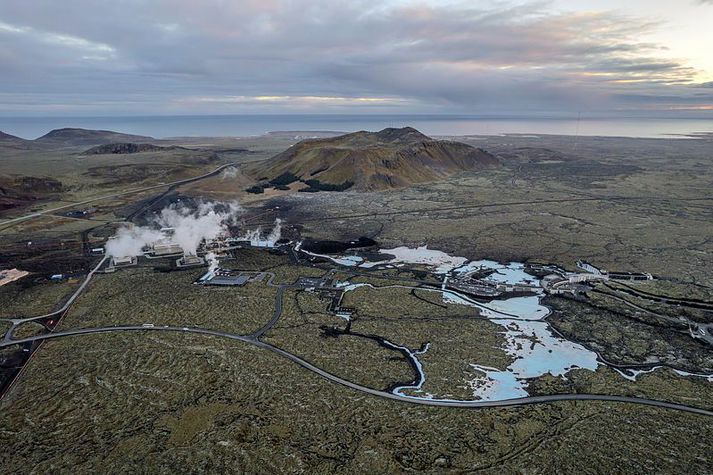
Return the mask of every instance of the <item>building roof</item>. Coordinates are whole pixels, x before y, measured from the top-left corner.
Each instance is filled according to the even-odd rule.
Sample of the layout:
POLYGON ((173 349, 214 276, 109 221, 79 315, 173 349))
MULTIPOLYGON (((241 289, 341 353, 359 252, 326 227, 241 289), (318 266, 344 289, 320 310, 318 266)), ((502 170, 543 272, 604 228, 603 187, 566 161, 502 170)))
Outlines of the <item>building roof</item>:
POLYGON ((241 275, 235 276, 216 276, 204 282, 207 285, 234 286, 241 286, 246 284, 250 277, 249 275, 241 275))

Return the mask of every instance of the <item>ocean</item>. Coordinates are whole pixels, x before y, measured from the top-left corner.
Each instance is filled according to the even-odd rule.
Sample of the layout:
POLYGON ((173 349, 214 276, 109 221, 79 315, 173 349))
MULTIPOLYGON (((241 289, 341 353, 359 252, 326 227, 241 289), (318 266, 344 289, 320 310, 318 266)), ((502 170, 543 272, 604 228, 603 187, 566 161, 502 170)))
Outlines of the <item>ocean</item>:
POLYGON ((106 130, 164 138, 184 136, 254 136, 273 131, 331 131, 350 132, 360 130, 376 131, 386 127, 412 126, 429 135, 483 135, 520 134, 643 137, 648 138, 678 137, 701 133, 713 133, 713 119, 592 118, 556 119, 531 118, 523 119, 485 118, 464 116, 422 115, 226 115, 222 116, 148 116, 126 117, 42 117, 0 118, 0 131, 33 140, 53 129, 65 127, 75 127, 106 130))

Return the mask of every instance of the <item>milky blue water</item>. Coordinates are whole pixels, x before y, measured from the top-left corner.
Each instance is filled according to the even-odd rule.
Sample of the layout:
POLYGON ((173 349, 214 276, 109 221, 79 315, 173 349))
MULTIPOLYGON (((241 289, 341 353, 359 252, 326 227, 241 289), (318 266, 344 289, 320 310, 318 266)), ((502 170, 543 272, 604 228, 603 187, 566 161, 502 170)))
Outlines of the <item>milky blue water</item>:
POLYGON ((160 138, 183 136, 244 136, 259 135, 272 131, 336 131, 379 130, 386 127, 412 126, 429 135, 491 135, 512 133, 521 134, 648 137, 655 138, 678 134, 713 133, 713 119, 587 118, 552 119, 536 118, 486 118, 469 116, 417 115, 251 115, 120 117, 85 117, 81 118, 45 117, 0 118, 0 131, 30 139, 36 138, 55 128, 70 127, 111 130, 160 138))
MULTIPOLYGON (((577 343, 563 338, 554 333, 544 318, 550 313, 548 308, 540 304, 542 291, 537 290, 537 295, 497 299, 487 303, 479 303, 455 291, 447 289, 447 279, 480 270, 496 271, 485 279, 499 283, 539 285, 538 279, 526 273, 524 263, 513 262, 504 264, 489 260, 468 261, 465 257, 454 256, 425 246, 417 248, 400 247, 380 251, 394 257, 389 260, 369 262, 355 256, 326 257, 342 265, 354 267, 390 266, 408 264, 426 265, 436 273, 445 277, 442 290, 421 288, 422 291, 441 292, 444 303, 477 307, 479 315, 500 326, 505 341, 502 350, 512 357, 512 362, 504 369, 482 366, 476 361, 468 362, 475 372, 475 377, 463 381, 472 391, 474 400, 500 400, 520 398, 528 396, 527 388, 531 380, 547 374, 557 377, 565 377, 573 369, 597 370, 600 364, 596 353, 577 343)), ((388 342, 393 346, 410 353, 420 377, 416 384, 397 388, 394 392, 402 396, 435 399, 440 399, 438 395, 424 392, 423 387, 428 377, 428 365, 421 363, 420 356, 427 352, 431 344, 423 351, 416 351, 388 342)), ((363 283, 353 284, 347 281, 337 284, 346 292, 366 287, 376 290, 382 288, 415 288, 405 285, 394 285, 378 287, 363 283)), ((641 374, 650 371, 619 371, 622 376, 633 381, 641 374)), ((713 382, 713 375, 694 375, 677 371, 682 376, 702 377, 713 382)))

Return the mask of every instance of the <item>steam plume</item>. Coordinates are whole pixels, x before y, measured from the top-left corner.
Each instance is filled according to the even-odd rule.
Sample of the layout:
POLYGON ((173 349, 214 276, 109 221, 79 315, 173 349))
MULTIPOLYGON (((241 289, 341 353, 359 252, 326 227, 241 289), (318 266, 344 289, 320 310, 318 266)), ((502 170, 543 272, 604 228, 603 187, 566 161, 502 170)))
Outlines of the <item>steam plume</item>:
POLYGON ((281 218, 276 218, 274 227, 266 237, 262 237, 262 230, 261 226, 256 229, 248 231, 241 237, 241 240, 248 241, 255 247, 274 247, 281 237, 282 223, 281 218))
POLYGON ((210 252, 205 255, 205 259, 208 263, 209 264, 209 268, 208 272, 212 275, 213 274, 218 270, 219 266, 219 262, 216 254, 212 252, 210 252))
POLYGON ((198 209, 194 211, 185 207, 171 206, 162 210, 157 222, 163 227, 173 228, 174 232, 172 240, 182 248, 184 253, 195 255, 200 244, 203 240, 212 240, 222 236, 227 236, 228 232, 227 225, 235 222, 235 219, 242 210, 237 203, 218 204, 214 202, 199 203, 198 209))
POLYGON ((105 248, 108 255, 119 257, 129 256, 133 257, 141 255, 144 247, 152 244, 160 240, 164 236, 161 232, 155 229, 143 227, 126 226, 119 229, 116 235, 108 240, 105 248))
POLYGON ((237 168, 233 167, 229 167, 224 169, 221 175, 221 181, 223 181, 227 179, 233 179, 237 177, 238 172, 237 168))
POLYGON ((109 240, 106 245, 106 254, 117 257, 131 256, 135 257, 141 255, 144 247, 150 246, 167 238, 158 228, 164 227, 173 228, 173 234, 169 239, 174 243, 180 246, 184 253, 195 255, 199 246, 203 240, 211 240, 228 235, 228 224, 235 224, 238 216, 242 213, 242 209, 237 202, 226 203, 220 202, 200 202, 196 210, 180 205, 172 205, 162 210, 152 225, 141 227, 124 227, 119 229, 116 235, 109 240))

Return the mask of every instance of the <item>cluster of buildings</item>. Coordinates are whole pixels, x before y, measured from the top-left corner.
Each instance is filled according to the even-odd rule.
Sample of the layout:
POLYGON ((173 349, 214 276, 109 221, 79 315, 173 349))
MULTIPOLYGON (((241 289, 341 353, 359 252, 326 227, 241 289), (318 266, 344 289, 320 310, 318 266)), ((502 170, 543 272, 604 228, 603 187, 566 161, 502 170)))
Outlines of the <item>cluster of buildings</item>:
POLYGON ((543 291, 553 294, 575 294, 590 291, 590 284, 597 282, 610 281, 646 281, 655 279, 654 275, 647 273, 611 272, 597 267, 585 261, 578 261, 576 266, 586 272, 576 273, 567 272, 555 266, 529 265, 530 272, 544 277, 537 283, 525 282, 512 284, 508 283, 494 282, 486 279, 476 272, 448 280, 447 288, 468 294, 477 298, 490 298, 535 295, 543 291))
POLYGON ((350 320, 352 316, 356 310, 355 308, 342 306, 342 302, 344 295, 344 291, 345 290, 331 287, 326 290, 331 296, 330 304, 327 310, 333 313, 337 316, 345 320, 350 320))
POLYGON ((229 270, 221 269, 211 269, 197 281, 198 284, 212 286, 234 286, 241 287, 251 280, 250 274, 241 273, 235 274, 229 270))
POLYGON ((470 275, 466 275, 462 277, 448 279, 447 288, 448 288, 468 294, 472 296, 484 298, 496 298, 505 295, 509 297, 520 295, 522 296, 529 295, 537 295, 541 290, 540 285, 533 283, 510 283, 494 282, 483 279, 476 278, 470 275))
POLYGON ((655 278, 652 274, 648 273, 615 272, 597 268, 597 267, 585 261, 581 260, 577 262, 577 266, 592 275, 600 277, 603 280, 635 281, 646 281, 655 280, 655 278))
MULTIPOLYGON (((143 249, 143 255, 148 258, 163 258, 177 256, 176 267, 190 267, 204 265, 206 260, 195 254, 187 252, 174 240, 175 228, 161 228, 161 238, 143 249)), ((276 242, 272 237, 262 238, 258 232, 253 232, 247 237, 221 237, 202 244, 201 249, 206 252, 219 252, 242 248, 277 248, 276 242)), ((110 268, 124 267, 137 264, 136 256, 111 256, 110 268)), ((91 252, 102 250, 97 248, 91 252)))
MULTIPOLYGON (((176 256, 180 256, 176 261, 176 267, 191 267, 205 264, 205 259, 194 254, 184 252, 183 248, 177 243, 173 239, 175 231, 173 228, 162 228, 160 231, 162 237, 160 239, 143 249, 144 255, 150 258, 158 258, 176 256)), ((116 268, 136 265, 138 261, 136 256, 112 256, 109 267, 105 270, 109 272, 113 272, 116 268)))
POLYGON ((542 287, 548 292, 552 294, 574 294, 586 291, 590 288, 586 284, 597 282, 612 281, 643 281, 656 280, 652 274, 648 273, 612 272, 599 268, 585 261, 577 261, 577 267, 587 272, 584 273, 566 273, 562 271, 555 272, 542 278, 542 287))

